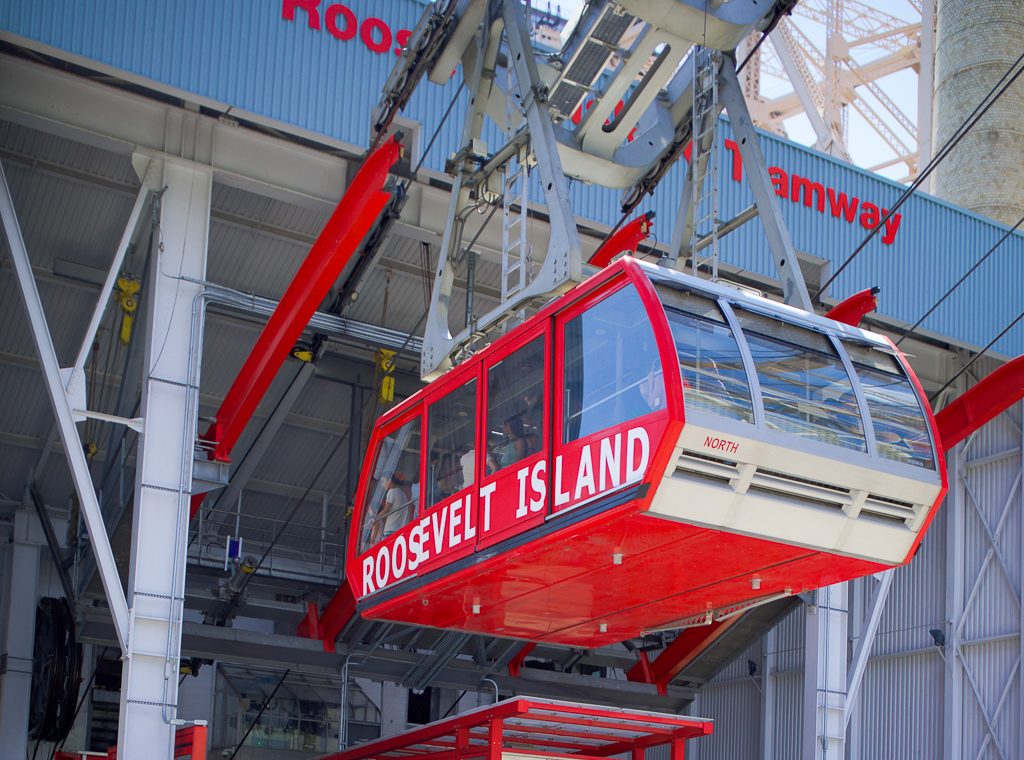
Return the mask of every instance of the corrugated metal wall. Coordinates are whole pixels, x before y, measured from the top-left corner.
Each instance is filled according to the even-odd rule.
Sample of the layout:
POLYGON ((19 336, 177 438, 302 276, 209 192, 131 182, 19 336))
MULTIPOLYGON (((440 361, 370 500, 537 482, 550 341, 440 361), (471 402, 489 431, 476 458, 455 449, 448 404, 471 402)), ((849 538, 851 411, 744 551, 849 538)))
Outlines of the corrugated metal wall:
POLYGON ((1021 741, 1021 603, 1022 513, 1024 509, 1022 486, 1022 427, 1024 416, 1021 404, 978 432, 962 448, 958 488, 962 513, 962 558, 955 563, 964 580, 961 604, 957 603, 948 634, 956 648, 951 659, 954 674, 962 681, 959 696, 962 706, 962 745, 965 757, 1021 757, 1024 751, 1021 741))
MULTIPOLYGON (((1020 405, 966 443, 955 466, 951 494, 914 562, 898 572, 873 650, 849 744, 852 757, 1024 757, 1020 731, 1024 718, 1021 690, 1022 441, 1020 405), (942 630, 948 643, 943 650, 933 645, 930 629, 942 630)), ((325 28, 311 29, 302 10, 293 21, 282 19, 283 0, 221 0, 217 3, 53 0, 45 3, 14 2, 0 5, 0 26, 9 37, 34 40, 183 91, 356 145, 365 145, 372 106, 394 60, 393 50, 375 54, 358 33, 353 41, 336 40, 325 28)), ((694 751, 700 758, 799 757, 803 679, 803 618, 799 610, 703 691, 692 712, 718 719, 716 736, 694 751), (758 663, 757 683, 746 674, 746 658, 758 663)), ((1007 229, 923 195, 908 202, 890 245, 876 238, 834 287, 843 294, 874 284, 882 285, 883 313, 912 323, 1007 229)), ((1020 311, 1024 279, 1024 237, 1016 235, 924 326, 973 345, 983 345, 1020 311)), ((823 189, 882 206, 890 205, 902 190, 897 185, 775 137, 762 136, 767 164, 820 183, 823 189)), ((858 213, 853 222, 832 216, 828 197, 823 212, 793 201, 791 192, 778 201, 798 249, 837 265, 865 236, 858 213)), ((761 232, 755 221, 722 241, 722 258, 726 263, 766 275, 773 274, 761 232)), ((415 0, 349 0, 347 4, 361 21, 381 17, 392 32, 413 27, 424 6, 415 0)), ((572 191, 579 215, 609 225, 618 218, 618 193, 574 183, 572 191)), ((456 89, 422 88, 409 107, 409 118, 423 120, 425 144, 456 89)), ((668 237, 684 168, 678 165, 646 207, 657 211, 659 237, 668 237)), ((722 217, 729 217, 751 203, 745 184, 731 179, 731 155, 722 144, 722 217)), ((458 107, 442 132, 427 164, 439 168, 458 128, 458 107)), ((1023 323, 996 345, 1004 354, 1024 354, 1023 323)), ((850 595, 863 606, 870 582, 858 582, 850 595)))
MULTIPOLYGON (((0 27, 10 36, 31 40, 132 73, 162 85, 359 146, 366 145, 372 111, 395 58, 398 31, 413 28, 425 5, 419 0, 347 0, 359 28, 350 39, 337 39, 328 28, 327 7, 338 4, 322 2, 315 18, 300 8, 284 19, 289 0, 220 0, 216 3, 121 0, 51 0, 45 3, 0 3, 0 27)), ((978 257, 999 239, 1006 228, 934 199, 917 195, 902 208, 900 225, 887 245, 880 234, 846 270, 831 289, 840 296, 874 285, 882 286, 881 313, 911 323, 917 320, 978 257)), ((763 135, 762 144, 768 164, 785 172, 786 198, 778 200, 797 249, 838 266, 864 238, 863 202, 886 208, 903 192, 899 185, 774 136, 763 135), (790 179, 795 174, 820 183, 823 191, 859 200, 852 223, 832 214, 830 198, 823 197, 824 211, 805 206, 802 192, 794 203, 790 179)), ((923 327, 973 346, 983 346, 1020 312, 1019 290, 1024 281, 1024 236, 1014 235, 923 327)), ((721 241, 721 257, 725 263, 772 277, 774 272, 759 223, 753 222, 721 241)), ((421 146, 426 144, 456 91, 455 83, 442 88, 424 84, 406 109, 409 120, 422 122, 421 146)), ((575 182, 571 190, 578 215, 611 226, 619 217, 619 193, 575 182)), ((656 229, 661 240, 669 238, 683 176, 679 165, 642 208, 658 212, 656 229)), ((722 218, 728 218, 751 203, 745 183, 732 180, 732 153, 720 142, 722 218)), ((463 111, 460 103, 445 124, 426 164, 438 170, 455 145, 463 111)), ((1009 356, 1024 353, 1024 321, 997 343, 995 349, 1009 356)), ((344 22, 332 17, 336 31, 344 22)))
MULTIPOLYGON (((1019 404, 986 426, 950 457, 950 492, 913 562, 897 571, 881 620, 847 738, 849 760, 887 760, 891 758, 1022 758, 1021 615, 1022 561, 1024 557, 1024 493, 1021 482, 1024 459, 1024 404, 1019 404), (931 630, 945 636, 945 646, 936 646, 931 630)), ((804 643, 804 612, 799 608, 701 691, 690 713, 716 719, 716 736, 693 747, 690 756, 706 760, 800 757, 804 643), (757 679, 745 678, 748 658, 758 664, 757 679)), ((869 578, 851 583, 851 652, 859 636, 865 608, 875 581, 869 578)))

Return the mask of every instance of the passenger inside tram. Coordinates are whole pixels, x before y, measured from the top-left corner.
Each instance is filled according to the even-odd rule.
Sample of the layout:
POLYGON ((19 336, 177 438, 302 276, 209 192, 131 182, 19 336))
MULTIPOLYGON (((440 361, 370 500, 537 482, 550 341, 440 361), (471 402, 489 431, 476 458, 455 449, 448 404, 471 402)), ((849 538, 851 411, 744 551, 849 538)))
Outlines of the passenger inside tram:
POLYGON ((476 383, 474 379, 440 399, 429 407, 428 420, 428 432, 432 441, 427 470, 428 491, 427 506, 432 506, 474 483, 473 463, 476 416, 476 383))
POLYGON ((375 456, 374 475, 375 485, 368 493, 360 531, 360 551, 365 550, 395 532, 415 515, 419 505, 420 487, 418 480, 419 465, 420 421, 417 416, 383 439, 375 456))
POLYGON ((486 464, 488 475, 540 451, 543 445, 544 377, 543 338, 537 338, 491 368, 488 373, 488 427, 486 464))

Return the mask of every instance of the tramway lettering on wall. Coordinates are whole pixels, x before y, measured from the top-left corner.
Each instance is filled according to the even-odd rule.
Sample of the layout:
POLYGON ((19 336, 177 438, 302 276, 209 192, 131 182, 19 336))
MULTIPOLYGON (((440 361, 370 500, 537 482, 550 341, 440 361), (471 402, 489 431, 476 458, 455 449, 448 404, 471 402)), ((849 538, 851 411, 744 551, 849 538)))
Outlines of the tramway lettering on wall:
POLYGON ((360 558, 361 595, 369 594, 412 575, 423 565, 460 550, 516 521, 522 521, 545 510, 551 496, 555 511, 568 509, 640 481, 650 462, 650 434, 644 427, 634 427, 622 432, 612 433, 556 457, 549 477, 547 460, 541 459, 515 470, 515 478, 500 478, 434 508, 372 549, 360 558))
MULTIPOLYGON (((810 178, 800 176, 777 166, 769 166, 768 171, 776 196, 818 211, 851 224, 857 224, 869 231, 877 227, 890 209, 848 194, 810 178)), ((730 178, 736 182, 742 181, 743 165, 738 145, 734 140, 726 139, 724 144, 730 155, 730 178)), ((902 215, 896 212, 885 223, 881 238, 884 245, 892 245, 900 228, 902 215)), ((688 144, 684 150, 684 156, 689 162, 692 148, 688 144)))

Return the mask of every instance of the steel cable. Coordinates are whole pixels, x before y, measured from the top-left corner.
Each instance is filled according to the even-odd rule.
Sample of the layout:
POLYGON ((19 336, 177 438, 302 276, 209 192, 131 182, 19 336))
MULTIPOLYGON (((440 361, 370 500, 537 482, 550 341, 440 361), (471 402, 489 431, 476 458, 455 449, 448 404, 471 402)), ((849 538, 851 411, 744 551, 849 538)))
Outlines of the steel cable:
POLYGON ((1008 229, 998 241, 952 286, 912 325, 904 330, 896 343, 898 347, 906 338, 912 332, 924 322, 946 299, 988 259, 1024 222, 1023 215, 1012 228, 1008 229))
POLYGON ((1024 54, 1023 52, 947 141, 925 168, 897 200, 865 238, 832 275, 818 288, 811 301, 818 301, 821 294, 847 267, 859 255, 893 215, 919 187, 1004 93, 1024 72, 1024 54))

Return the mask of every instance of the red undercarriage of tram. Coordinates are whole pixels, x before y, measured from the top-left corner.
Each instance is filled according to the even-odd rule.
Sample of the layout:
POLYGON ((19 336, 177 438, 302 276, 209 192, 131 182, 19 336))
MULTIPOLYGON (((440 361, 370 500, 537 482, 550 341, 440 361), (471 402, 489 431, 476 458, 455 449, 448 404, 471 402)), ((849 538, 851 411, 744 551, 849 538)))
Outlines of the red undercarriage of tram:
POLYGON ((947 488, 942 452, 931 408, 906 360, 886 337, 625 257, 613 263, 377 420, 363 470, 348 542, 346 582, 321 617, 312 610, 303 631, 329 644, 355 610, 365 618, 589 647, 625 640, 649 632, 724 621, 757 604, 904 564, 913 556, 947 488))

